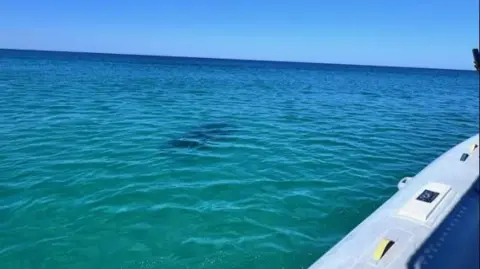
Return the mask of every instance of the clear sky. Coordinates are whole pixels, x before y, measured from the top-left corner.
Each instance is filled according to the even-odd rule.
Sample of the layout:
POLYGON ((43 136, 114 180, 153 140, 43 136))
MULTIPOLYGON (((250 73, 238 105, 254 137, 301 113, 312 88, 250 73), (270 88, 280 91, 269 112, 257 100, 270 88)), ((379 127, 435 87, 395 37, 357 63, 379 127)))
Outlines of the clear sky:
POLYGON ((472 47, 478 47, 479 29, 478 23, 479 5, 477 0, 301 0, 294 1, 270 0, 104 0, 55 1, 43 0, 0 0, 0 48, 56 50, 207 57, 359 64, 472 69, 472 47))

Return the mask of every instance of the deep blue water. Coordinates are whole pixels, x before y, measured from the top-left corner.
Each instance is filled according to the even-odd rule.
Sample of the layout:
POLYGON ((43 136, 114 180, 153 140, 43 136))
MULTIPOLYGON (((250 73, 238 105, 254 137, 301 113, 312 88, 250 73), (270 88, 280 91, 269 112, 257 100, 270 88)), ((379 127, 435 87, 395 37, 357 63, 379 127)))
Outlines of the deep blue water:
POLYGON ((402 177, 413 175, 446 150, 478 131, 478 74, 470 71, 377 67, 166 57, 30 51, 0 50, 0 268, 306 268, 396 191, 396 184, 402 177))

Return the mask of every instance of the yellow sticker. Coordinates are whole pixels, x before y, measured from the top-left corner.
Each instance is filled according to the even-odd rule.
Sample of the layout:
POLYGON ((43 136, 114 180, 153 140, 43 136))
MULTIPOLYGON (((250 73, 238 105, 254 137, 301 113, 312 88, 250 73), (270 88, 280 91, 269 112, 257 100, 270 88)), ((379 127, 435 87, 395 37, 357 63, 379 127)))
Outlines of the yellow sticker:
POLYGON ((478 146, 477 144, 472 144, 470 148, 470 153, 474 153, 472 152, 475 151, 478 146))
POLYGON ((379 260, 383 257, 388 250, 394 243, 394 241, 388 239, 382 238, 377 245, 373 255, 374 260, 378 261, 379 260))

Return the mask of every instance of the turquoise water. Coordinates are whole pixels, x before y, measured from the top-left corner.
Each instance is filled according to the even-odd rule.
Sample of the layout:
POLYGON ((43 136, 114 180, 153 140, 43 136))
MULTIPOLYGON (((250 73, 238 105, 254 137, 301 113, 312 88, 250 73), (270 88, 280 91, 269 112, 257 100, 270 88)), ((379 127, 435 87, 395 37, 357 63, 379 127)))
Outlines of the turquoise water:
POLYGON ((478 74, 468 71, 436 70, 179 58, 0 50, 0 268, 306 268, 395 192, 397 182, 404 176, 414 175, 445 150, 478 131, 478 74))

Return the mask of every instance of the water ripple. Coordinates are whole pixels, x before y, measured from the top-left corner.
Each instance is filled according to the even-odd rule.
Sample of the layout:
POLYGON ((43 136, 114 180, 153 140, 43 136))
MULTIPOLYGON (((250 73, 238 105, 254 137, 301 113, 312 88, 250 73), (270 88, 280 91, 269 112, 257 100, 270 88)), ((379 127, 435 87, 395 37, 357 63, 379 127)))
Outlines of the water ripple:
POLYGON ((442 152, 476 132, 478 127, 478 79, 473 72, 361 67, 284 64, 169 58, 76 54, 32 54, 6 55, 0 62, 0 219, 0 265, 7 268, 305 268, 390 196, 394 193, 398 180, 419 171, 442 152))

